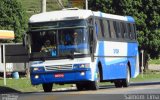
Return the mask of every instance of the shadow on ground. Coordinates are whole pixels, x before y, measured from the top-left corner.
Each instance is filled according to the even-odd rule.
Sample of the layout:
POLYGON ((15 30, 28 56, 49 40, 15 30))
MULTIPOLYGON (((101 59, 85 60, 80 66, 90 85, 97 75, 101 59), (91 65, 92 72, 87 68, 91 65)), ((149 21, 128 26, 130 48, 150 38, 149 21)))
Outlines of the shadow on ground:
POLYGON ((20 91, 7 87, 3 86, 0 86, 0 94, 13 93, 22 93, 20 91))

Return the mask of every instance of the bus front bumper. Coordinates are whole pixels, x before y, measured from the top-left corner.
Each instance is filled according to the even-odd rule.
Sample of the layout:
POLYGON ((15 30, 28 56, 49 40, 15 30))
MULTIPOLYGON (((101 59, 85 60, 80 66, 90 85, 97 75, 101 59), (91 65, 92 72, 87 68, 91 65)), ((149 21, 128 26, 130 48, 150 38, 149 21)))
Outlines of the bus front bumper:
POLYGON ((60 72, 52 72, 36 73, 31 73, 31 81, 32 85, 35 85, 47 83, 55 83, 59 84, 64 83, 62 84, 69 83, 74 83, 82 81, 91 81, 91 79, 92 75, 90 70, 78 70, 80 71, 76 71, 60 72))

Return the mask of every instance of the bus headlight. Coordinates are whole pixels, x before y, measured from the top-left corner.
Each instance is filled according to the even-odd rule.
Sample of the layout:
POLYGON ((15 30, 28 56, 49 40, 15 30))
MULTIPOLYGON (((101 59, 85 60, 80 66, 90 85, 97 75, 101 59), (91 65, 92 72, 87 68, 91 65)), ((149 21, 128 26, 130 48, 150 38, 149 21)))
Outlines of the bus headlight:
POLYGON ((85 75, 85 72, 81 72, 80 75, 83 76, 85 75))
POLYGON ((33 78, 38 79, 39 77, 39 75, 35 75, 35 77, 33 78))
POLYGON ((88 63, 84 64, 74 64, 73 67, 74 69, 79 68, 89 68, 90 66, 90 64, 88 63))
POLYGON ((40 69, 38 68, 33 68, 33 71, 38 71, 40 69))
POLYGON ((31 70, 31 72, 43 72, 44 71, 44 67, 33 67, 29 70, 31 70))

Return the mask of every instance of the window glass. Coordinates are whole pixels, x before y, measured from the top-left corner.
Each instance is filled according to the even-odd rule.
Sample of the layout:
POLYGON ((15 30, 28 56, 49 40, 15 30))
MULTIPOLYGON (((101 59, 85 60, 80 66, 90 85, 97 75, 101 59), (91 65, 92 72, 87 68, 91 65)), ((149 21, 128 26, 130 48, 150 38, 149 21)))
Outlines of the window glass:
POLYGON ((87 22, 88 22, 88 25, 93 25, 93 19, 91 18, 89 18, 87 22))
POLYGON ((122 38, 122 35, 120 29, 120 22, 116 22, 117 33, 116 33, 118 38, 122 38))
POLYGON ((128 29, 128 33, 129 39, 133 39, 132 35, 131 24, 129 23, 127 23, 128 29))
POLYGON ((111 38, 116 38, 115 29, 114 28, 113 21, 109 21, 110 25, 111 38))
POLYGON ((102 35, 101 31, 100 22, 98 19, 96 19, 95 24, 96 29, 96 33, 98 37, 98 39, 102 39, 102 35))
POLYGON ((115 32, 116 37, 118 37, 117 32, 118 30, 116 25, 116 21, 113 21, 113 25, 115 32))
POLYGON ((133 40, 134 39, 136 38, 135 28, 134 24, 128 23, 129 36, 129 38, 133 40))
POLYGON ((124 38, 127 39, 129 38, 128 26, 127 23, 124 23, 125 33, 124 34, 124 38))
POLYGON ((126 39, 128 38, 128 35, 126 23, 122 22, 121 23, 121 29, 122 37, 126 39))
POLYGON ((102 37, 104 38, 104 28, 103 21, 104 20, 100 19, 100 24, 102 37))
POLYGON ((109 32, 109 36, 111 39, 111 33, 110 24, 109 20, 107 20, 108 24, 109 32))
POLYGON ((136 40, 136 26, 137 25, 133 24, 133 29, 134 37, 136 40))
POLYGON ((122 37, 123 38, 124 38, 124 34, 125 32, 124 27, 122 22, 121 21, 120 26, 122 37))
POLYGON ((109 26, 108 21, 104 19, 103 21, 104 27, 104 34, 105 36, 103 37, 108 38, 110 37, 109 32, 109 26))

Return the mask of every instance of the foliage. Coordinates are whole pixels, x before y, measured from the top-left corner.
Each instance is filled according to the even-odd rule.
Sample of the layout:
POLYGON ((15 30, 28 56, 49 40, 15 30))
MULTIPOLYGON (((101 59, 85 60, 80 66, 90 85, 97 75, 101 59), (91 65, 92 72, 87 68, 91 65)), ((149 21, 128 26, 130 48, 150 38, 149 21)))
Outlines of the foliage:
POLYGON ((100 11, 109 13, 113 13, 114 12, 111 4, 112 4, 113 0, 89 0, 89 4, 88 2, 89 6, 89 10, 90 9, 94 11, 100 11))
POLYGON ((149 62, 149 64, 158 65, 160 65, 160 59, 150 59, 149 62))
POLYGON ((148 53, 149 54, 151 58, 158 58, 158 57, 160 53, 160 12, 159 14, 160 6, 160 0, 90 0, 89 2, 90 6, 89 4, 90 9, 95 10, 99 10, 103 12, 116 14, 119 15, 123 15, 132 16, 134 17, 136 21, 138 38, 139 44, 140 49, 144 49, 146 53, 148 53))
POLYGON ((24 34, 26 27, 27 29, 27 17, 25 11, 22 7, 21 3, 16 0, 0 0, 0 30, 13 30, 15 33, 15 37, 14 42, 18 42, 22 41, 21 39, 22 37, 23 32, 24 34))
MULTIPOLYGON (((13 41, 7 40, 0 40, 0 42, 21 42, 22 40, 22 35, 26 30, 27 32, 27 25, 29 17, 34 14, 39 13, 40 13, 41 9, 41 0, 0 0, 0 30, 13 30, 15 33, 15 39, 13 41)), ((51 11, 59 9, 63 9, 58 6, 56 1, 54 0, 46 0, 47 2, 47 11, 51 11)), ((68 0, 62 0, 62 4, 63 2, 64 6, 66 6, 68 2, 68 0)))

